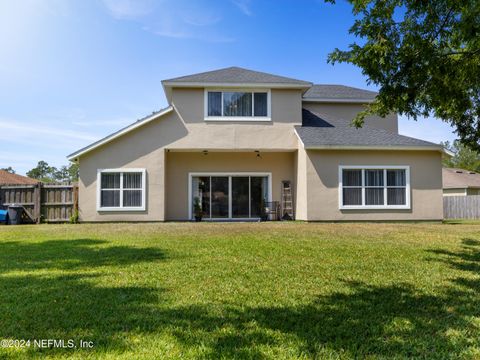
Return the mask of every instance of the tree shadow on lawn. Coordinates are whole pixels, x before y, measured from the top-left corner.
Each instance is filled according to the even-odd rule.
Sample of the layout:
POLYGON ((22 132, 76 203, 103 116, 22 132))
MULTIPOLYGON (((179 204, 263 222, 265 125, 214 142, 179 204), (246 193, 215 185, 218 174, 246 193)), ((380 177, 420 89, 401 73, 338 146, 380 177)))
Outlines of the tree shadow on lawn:
MULTIPOLYGON (((96 341, 95 351, 121 352, 127 350, 142 350, 142 342, 132 344, 126 337, 132 334, 153 334, 173 336, 184 350, 198 351, 198 356, 209 358, 258 358, 275 357, 275 351, 283 352, 283 357, 322 357, 330 354, 351 357, 412 357, 431 358, 462 357, 470 347, 479 347, 480 332, 470 319, 480 315, 480 280, 471 277, 472 273, 478 274, 476 265, 480 262, 477 240, 465 239, 463 247, 459 252, 431 251, 433 261, 444 261, 450 266, 466 271, 470 277, 459 277, 433 295, 407 284, 375 286, 359 282, 348 282, 348 291, 318 297, 309 303, 296 306, 243 306, 239 304, 223 304, 176 306, 167 302, 164 296, 165 289, 136 286, 108 287, 95 286, 95 274, 78 274, 53 277, 31 276, 0 276, 0 338, 82 338, 96 341), (466 269, 463 263, 471 263, 466 269)), ((139 249, 127 247, 117 251, 123 261, 154 261, 157 256, 138 256, 139 249)), ((93 267, 88 256, 73 256, 73 251, 70 256, 93 267)), ((106 251, 106 260, 97 263, 115 263, 107 248, 94 251, 106 251)), ((38 259, 36 268, 50 267, 50 263, 38 259)), ((73 247, 88 246, 88 242, 73 247)))

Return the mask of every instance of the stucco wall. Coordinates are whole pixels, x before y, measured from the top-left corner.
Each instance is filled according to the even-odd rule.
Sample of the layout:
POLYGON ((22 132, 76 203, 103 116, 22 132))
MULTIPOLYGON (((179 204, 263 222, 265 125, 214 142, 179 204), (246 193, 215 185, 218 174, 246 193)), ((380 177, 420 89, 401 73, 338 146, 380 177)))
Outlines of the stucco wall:
POLYGON ((293 182, 294 188, 294 192, 296 187, 295 178, 294 160, 295 152, 273 153, 266 152, 261 154, 258 158, 254 152, 242 153, 244 152, 231 153, 209 152, 207 156, 201 153, 179 152, 172 151, 167 153, 166 176, 166 220, 188 220, 188 182, 189 172, 229 172, 233 173, 244 172, 272 172, 272 200, 276 201, 280 201, 281 185, 281 180, 289 180, 293 182))
POLYGON ((334 151, 308 150, 307 155, 307 219, 312 221, 325 220, 438 220, 443 218, 441 153, 432 151, 334 151), (338 187, 339 183, 338 174, 339 165, 405 165, 410 166, 411 198, 411 210, 339 210, 339 204, 338 187))
MULTIPOLYGON (((321 114, 330 114, 333 116, 344 119, 350 123, 356 114, 363 110, 364 105, 360 104, 336 103, 323 103, 303 102, 303 108, 321 114)), ((365 124, 377 128, 387 130, 393 132, 398 133, 398 119, 396 114, 392 114, 383 118, 376 116, 370 116, 365 119, 365 124)))
POLYGON ((79 196, 79 213, 80 221, 159 221, 164 220, 165 201, 163 188, 165 179, 164 148, 169 142, 186 135, 186 130, 173 112, 161 118, 143 126, 107 144, 80 157, 79 196), (97 169, 107 169, 110 168, 145 168, 147 173, 146 178, 147 193, 146 210, 138 212, 104 212, 98 213, 96 209, 97 197, 97 169))

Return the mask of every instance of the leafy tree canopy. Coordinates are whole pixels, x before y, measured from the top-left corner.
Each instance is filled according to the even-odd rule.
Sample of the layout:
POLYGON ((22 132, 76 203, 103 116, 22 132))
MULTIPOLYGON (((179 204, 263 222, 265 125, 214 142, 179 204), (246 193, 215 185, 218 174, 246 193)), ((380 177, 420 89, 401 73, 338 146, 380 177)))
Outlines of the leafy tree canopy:
POLYGON ((5 168, 1 168, 0 170, 2 170, 12 174, 15 174, 15 170, 10 166, 9 166, 5 168))
MULTIPOLYGON (((329 56, 329 62, 334 63, 341 62, 350 63, 360 67, 371 83, 379 86, 379 94, 374 102, 370 105, 354 119, 354 126, 362 126, 365 116, 373 114, 384 116, 392 112, 407 116, 416 120, 420 116, 434 116, 453 125, 462 143, 480 151, 480 0, 439 0, 429 1, 407 0, 348 0, 353 6, 355 21, 349 32, 356 36, 359 41, 350 45, 348 50, 335 49, 329 56)), ((336 0, 325 0, 334 4, 336 0)))
POLYGON ((464 145, 460 141, 456 140, 452 144, 447 141, 441 144, 456 155, 452 157, 444 157, 443 162, 443 166, 446 167, 459 168, 477 172, 480 172, 480 154, 476 151, 471 149, 464 145))
POLYGON ((50 166, 47 162, 43 161, 39 161, 36 167, 27 172, 28 177, 40 180, 43 182, 73 182, 78 180, 78 164, 74 163, 71 163, 67 166, 63 166, 58 169, 56 167, 50 166))

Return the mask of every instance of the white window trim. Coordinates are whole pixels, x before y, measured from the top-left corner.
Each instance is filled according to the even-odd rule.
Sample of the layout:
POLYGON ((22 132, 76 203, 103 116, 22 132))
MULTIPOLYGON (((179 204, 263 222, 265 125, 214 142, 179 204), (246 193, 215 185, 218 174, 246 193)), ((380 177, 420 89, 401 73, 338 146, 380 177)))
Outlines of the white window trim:
POLYGON ((115 169, 97 169, 97 212, 114 212, 121 211, 125 212, 130 211, 145 211, 146 207, 146 169, 142 168, 119 168, 115 169), (123 173, 130 173, 132 172, 138 172, 142 173, 142 207, 123 207, 123 173), (101 207, 101 173, 121 173, 120 180, 120 207, 101 207))
MULTIPOLYGON (((268 185, 268 193, 267 191, 268 202, 272 202, 272 173, 270 172, 204 172, 190 172, 188 175, 188 215, 189 220, 193 220, 194 218, 192 202, 191 200, 192 196, 192 177, 211 176, 222 176, 229 177, 229 198, 231 199, 232 194, 231 193, 232 189, 231 182, 232 177, 250 176, 257 177, 267 177, 268 185)), ((238 221, 260 219, 258 218, 232 218, 232 201, 229 201, 229 218, 209 218, 203 220, 210 221, 226 221, 233 220, 238 221)))
POLYGON ((252 121, 271 121, 271 89, 262 89, 240 88, 204 88, 204 121, 239 121, 243 122, 252 121), (252 93, 252 116, 244 117, 220 116, 208 116, 208 92, 221 92, 222 94, 221 102, 222 108, 222 115, 223 113, 223 92, 241 92, 252 93), (253 93, 264 93, 267 92, 267 116, 254 116, 254 102, 253 93))
POLYGON ((339 210, 351 210, 396 209, 411 209, 410 173, 410 167, 403 165, 395 166, 389 165, 385 166, 373 165, 340 165, 338 171, 339 181, 338 193, 339 199, 339 210), (386 205, 387 199, 386 193, 387 187, 386 177, 384 174, 384 205, 365 205, 365 169, 379 169, 388 170, 392 169, 405 170, 406 182, 406 201, 405 205, 386 205), (362 205, 343 205, 343 169, 356 169, 362 170, 362 205))

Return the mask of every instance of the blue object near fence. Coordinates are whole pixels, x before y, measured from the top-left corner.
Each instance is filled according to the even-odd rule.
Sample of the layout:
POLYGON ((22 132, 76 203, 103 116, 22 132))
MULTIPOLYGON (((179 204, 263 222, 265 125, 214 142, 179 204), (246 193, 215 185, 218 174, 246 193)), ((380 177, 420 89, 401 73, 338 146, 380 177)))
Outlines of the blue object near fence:
POLYGON ((8 219, 8 210, 0 210, 0 222, 2 222, 6 223, 8 219))

